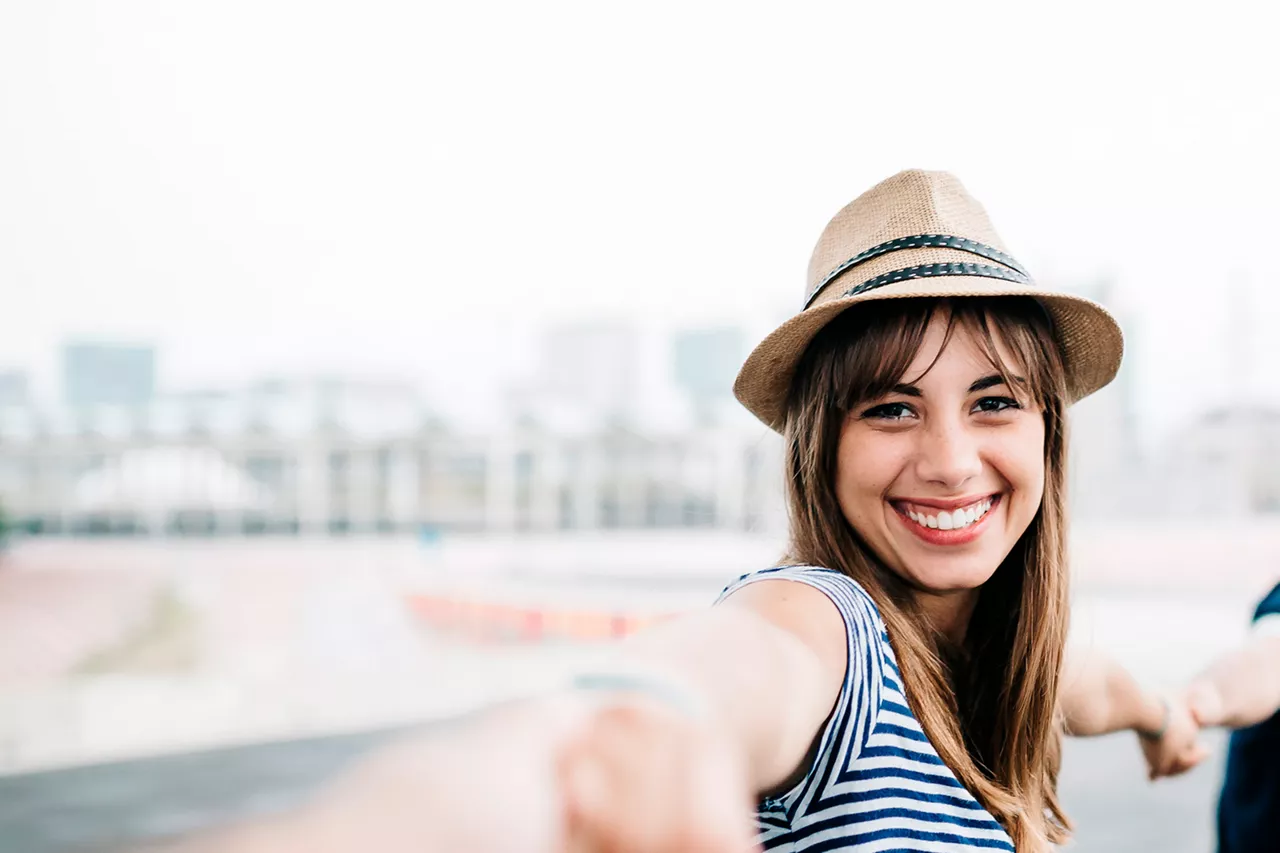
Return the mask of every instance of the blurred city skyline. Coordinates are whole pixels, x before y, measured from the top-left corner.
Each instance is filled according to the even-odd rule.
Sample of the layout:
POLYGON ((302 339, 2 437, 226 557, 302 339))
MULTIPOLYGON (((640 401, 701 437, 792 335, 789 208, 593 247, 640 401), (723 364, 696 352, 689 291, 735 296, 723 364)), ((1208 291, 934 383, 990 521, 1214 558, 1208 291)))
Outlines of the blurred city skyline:
MULTIPOLYGON (((382 378, 270 377, 234 386, 157 389, 157 353, 152 347, 80 341, 62 347, 62 398, 52 404, 30 396, 23 374, 11 371, 0 384, 0 500, 25 531, 42 534, 205 535, 404 533, 416 530, 488 533, 686 527, 760 531, 785 528, 781 442, 732 400, 731 385, 746 346, 743 331, 733 326, 684 331, 667 338, 665 358, 644 350, 641 336, 627 323, 585 324, 548 329, 527 375, 504 382, 502 414, 482 430, 461 427, 455 410, 426 398, 414 384, 382 378), (666 405, 655 412, 653 388, 644 388, 642 367, 664 363, 666 405)), ((1204 516, 1239 517, 1280 512, 1280 409, 1250 397, 1247 382, 1233 406, 1210 402, 1159 443, 1144 441, 1137 420, 1137 374, 1131 364, 1111 384, 1072 410, 1070 475, 1073 512, 1084 521, 1204 516)), ((1101 284, 1087 293, 1106 302, 1110 290, 1101 284)), ((1226 349, 1251 346, 1230 340, 1226 349)))
MULTIPOLYGON (((421 394, 424 414, 454 429, 482 432, 501 430, 533 409, 556 418, 540 398, 550 398, 648 429, 680 429, 700 416, 692 410, 713 397, 717 404, 716 418, 732 417, 731 384, 741 359, 773 326, 791 314, 785 308, 761 326, 730 321, 687 326, 609 315, 536 325, 532 321, 508 327, 501 358, 484 369, 470 363, 465 353, 424 368, 334 365, 313 361, 292 365, 266 360, 244 364, 244 371, 207 376, 171 367, 183 357, 180 342, 174 352, 153 338, 87 334, 51 341, 40 359, 0 361, 0 407, 28 404, 44 412, 93 406, 89 388, 113 371, 93 362, 103 359, 141 360, 140 386, 129 399, 102 399, 115 404, 144 404, 159 398, 238 394, 266 385, 303 382, 394 384, 421 394), (445 392, 440 387, 446 374, 470 382, 462 393, 445 392), (78 370, 69 368, 68 359, 83 361, 78 370), (699 358, 711 360, 705 367, 692 367, 699 358)), ((1267 316, 1257 308, 1261 296, 1240 279, 1225 283, 1206 304, 1196 338, 1185 349, 1230 362, 1209 388, 1184 382, 1171 391, 1178 399, 1152 402, 1153 386, 1164 386, 1172 366, 1151 349, 1161 330, 1152 326, 1146 306, 1125 299, 1123 286, 1111 279, 1097 278, 1057 286, 1101 301, 1117 315, 1126 332, 1126 359, 1122 367, 1127 425, 1138 448, 1152 450, 1206 412, 1236 407, 1280 410, 1280 362, 1273 370, 1269 353, 1280 341, 1267 333, 1267 316)))

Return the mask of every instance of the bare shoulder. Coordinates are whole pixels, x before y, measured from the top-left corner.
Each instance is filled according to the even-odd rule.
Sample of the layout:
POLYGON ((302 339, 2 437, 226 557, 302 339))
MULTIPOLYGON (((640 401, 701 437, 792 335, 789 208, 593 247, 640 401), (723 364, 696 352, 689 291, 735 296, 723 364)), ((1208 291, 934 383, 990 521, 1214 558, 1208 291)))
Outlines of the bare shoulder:
POLYGON ((847 634, 844 621, 836 605, 827 594, 811 585, 791 579, 763 579, 745 585, 734 591, 721 602, 720 606, 744 608, 776 627, 792 635, 807 646, 821 661, 824 668, 837 671, 842 675, 847 663, 847 634))

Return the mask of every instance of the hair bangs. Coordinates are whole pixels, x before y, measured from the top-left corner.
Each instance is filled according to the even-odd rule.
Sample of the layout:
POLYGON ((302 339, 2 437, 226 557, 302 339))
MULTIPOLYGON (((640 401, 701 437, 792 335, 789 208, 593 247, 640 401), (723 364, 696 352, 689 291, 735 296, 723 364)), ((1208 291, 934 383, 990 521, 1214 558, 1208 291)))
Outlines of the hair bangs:
POLYGON ((794 411, 796 401, 814 396, 828 401, 841 412, 848 412, 860 403, 887 395, 899 384, 915 382, 927 374, 951 340, 958 325, 971 332, 985 356, 1009 388, 1044 407, 1052 399, 1065 396, 1061 355, 1054 344, 1049 315, 1037 301, 1023 297, 978 299, 902 299, 880 300, 853 307, 835 318, 816 335, 797 368, 787 409, 794 411), (947 324, 943 341, 932 361, 918 376, 906 377, 924 342, 928 328, 940 311, 945 313, 947 324))

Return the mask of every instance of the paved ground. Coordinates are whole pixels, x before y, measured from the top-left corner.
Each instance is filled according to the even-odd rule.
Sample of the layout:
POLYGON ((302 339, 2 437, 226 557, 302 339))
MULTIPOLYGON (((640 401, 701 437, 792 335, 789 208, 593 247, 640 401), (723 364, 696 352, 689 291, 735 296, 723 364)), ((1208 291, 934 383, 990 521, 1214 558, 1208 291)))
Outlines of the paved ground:
MULTIPOLYGON (((134 844, 276 810, 301 799, 317 783, 387 735, 381 731, 373 733, 223 750, 0 779, 0 848, 6 853, 121 853, 134 844)), ((1075 849, 1086 853, 1128 853, 1153 849, 1168 853, 1209 853, 1212 849, 1212 809, 1220 768, 1218 759, 1182 778, 1147 784, 1135 742, 1123 736, 1068 743, 1061 786, 1066 806, 1078 828, 1075 849)))
POLYGON ((386 735, 380 732, 221 750, 0 778, 0 849, 7 853, 71 853, 124 850, 136 843, 180 834, 240 818, 272 812, 301 799, 317 782, 333 774, 342 765, 386 735))
POLYGON ((6 556, 0 563, 0 686, 25 685, 60 677, 94 652, 120 637, 145 617, 157 583, 154 575, 124 567, 109 573, 87 565, 77 554, 26 550, 6 556))

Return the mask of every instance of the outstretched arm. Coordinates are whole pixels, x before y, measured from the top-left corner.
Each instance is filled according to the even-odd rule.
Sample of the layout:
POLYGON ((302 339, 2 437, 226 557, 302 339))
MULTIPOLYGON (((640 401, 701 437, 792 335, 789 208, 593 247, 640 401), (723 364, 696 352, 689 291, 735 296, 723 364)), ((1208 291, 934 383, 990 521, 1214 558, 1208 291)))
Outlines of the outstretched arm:
POLYGON ((619 653, 616 682, 604 673, 604 685, 511 704, 392 745, 363 763, 310 805, 280 818, 190 841, 176 853, 316 853, 488 851, 524 850, 533 853, 621 849, 731 853, 752 848, 751 804, 753 796, 786 782, 802 765, 840 690, 846 670, 845 626, 835 606, 818 590, 790 581, 761 581, 737 591, 718 607, 657 627, 628 641, 619 653))
POLYGON ((1197 726, 1184 704, 1171 702, 1145 690, 1125 668, 1109 657, 1093 650, 1068 649, 1060 685, 1059 702, 1067 734, 1075 736, 1094 736, 1129 730, 1137 732, 1151 779, 1182 773, 1199 763, 1207 754, 1197 742, 1197 726))

